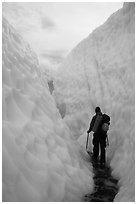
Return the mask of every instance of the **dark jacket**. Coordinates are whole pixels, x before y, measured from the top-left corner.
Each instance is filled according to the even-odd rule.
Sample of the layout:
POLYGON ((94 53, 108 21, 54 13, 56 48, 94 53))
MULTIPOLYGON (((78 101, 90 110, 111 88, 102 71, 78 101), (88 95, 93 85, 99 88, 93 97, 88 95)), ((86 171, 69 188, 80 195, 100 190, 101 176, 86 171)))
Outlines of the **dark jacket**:
MULTIPOLYGON (((91 120, 91 122, 90 122, 90 127, 89 127, 89 130, 87 131, 87 133, 90 133, 93 130, 93 127, 96 120, 96 118, 98 114, 102 115, 102 113, 101 112, 96 114, 96 115, 93 116, 92 120, 91 120)), ((100 127, 99 127, 97 132, 100 132, 101 131, 101 124, 100 127)), ((101 123, 102 124, 102 123, 101 123)))
POLYGON ((108 123, 106 124, 110 125, 110 117, 108 115, 104 114, 103 114, 100 112, 95 115, 93 117, 90 124, 89 131, 88 129, 87 133, 90 133, 93 129, 94 124, 96 120, 97 115, 102 115, 103 117, 101 122, 96 133, 93 134, 106 134, 107 132, 106 130, 106 132, 102 130, 102 127, 103 123, 108 123))

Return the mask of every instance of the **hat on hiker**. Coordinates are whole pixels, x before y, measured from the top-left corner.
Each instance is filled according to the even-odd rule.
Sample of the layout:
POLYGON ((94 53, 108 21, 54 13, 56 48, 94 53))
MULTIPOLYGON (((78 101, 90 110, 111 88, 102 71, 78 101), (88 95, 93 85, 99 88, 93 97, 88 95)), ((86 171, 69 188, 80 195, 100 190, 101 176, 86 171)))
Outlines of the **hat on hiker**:
POLYGON ((95 110, 96 113, 101 112, 101 111, 100 107, 96 107, 95 110))

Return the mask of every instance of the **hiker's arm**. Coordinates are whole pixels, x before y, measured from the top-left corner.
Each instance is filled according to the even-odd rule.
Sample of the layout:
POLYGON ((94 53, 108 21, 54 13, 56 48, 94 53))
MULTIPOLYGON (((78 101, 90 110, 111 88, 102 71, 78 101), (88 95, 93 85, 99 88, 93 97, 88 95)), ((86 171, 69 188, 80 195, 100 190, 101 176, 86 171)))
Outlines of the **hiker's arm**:
POLYGON ((89 133, 92 131, 94 125, 95 119, 95 117, 93 117, 90 124, 89 130, 86 132, 89 133))

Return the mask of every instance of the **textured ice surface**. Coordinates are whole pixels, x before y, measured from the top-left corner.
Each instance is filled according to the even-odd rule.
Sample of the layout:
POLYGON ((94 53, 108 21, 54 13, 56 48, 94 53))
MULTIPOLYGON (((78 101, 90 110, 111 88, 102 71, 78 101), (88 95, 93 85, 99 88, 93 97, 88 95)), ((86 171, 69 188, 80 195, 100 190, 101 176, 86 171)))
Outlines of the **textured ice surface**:
POLYGON ((9 25, 7 21, 3 17, 2 36, 3 49, 2 74, 3 103, 2 108, 3 120, 2 124, 3 128, 2 133, 2 147, 3 151, 2 158, 2 172, 3 186, 2 184, 3 201, 15 202, 44 201, 80 201, 81 197, 83 197, 85 193, 89 192, 93 189, 92 168, 85 160, 89 157, 83 153, 84 159, 82 159, 80 146, 76 142, 72 136, 68 128, 62 120, 59 113, 54 100, 49 91, 47 83, 42 77, 36 56, 28 45, 28 44, 24 42, 20 35, 9 25))
POLYGON ((134 191, 135 187, 134 180, 134 168, 135 164, 134 157, 134 138, 135 106, 134 108, 135 94, 135 47, 135 3, 124 3, 124 7, 112 15, 110 17, 104 24, 95 30, 85 39, 74 48, 62 65, 59 70, 55 85, 56 92, 54 94, 56 100, 59 108, 62 109, 61 104, 64 103, 66 110, 66 115, 64 119, 75 135, 80 137, 79 142, 84 145, 86 139, 86 135, 85 131, 89 126, 91 114, 94 114, 94 108, 99 105, 102 109, 102 111, 110 115, 111 119, 111 125, 109 133, 110 142, 110 146, 107 150, 107 156, 111 161, 111 165, 114 169, 113 174, 121 179, 119 182, 121 188, 114 201, 134 201, 134 191))

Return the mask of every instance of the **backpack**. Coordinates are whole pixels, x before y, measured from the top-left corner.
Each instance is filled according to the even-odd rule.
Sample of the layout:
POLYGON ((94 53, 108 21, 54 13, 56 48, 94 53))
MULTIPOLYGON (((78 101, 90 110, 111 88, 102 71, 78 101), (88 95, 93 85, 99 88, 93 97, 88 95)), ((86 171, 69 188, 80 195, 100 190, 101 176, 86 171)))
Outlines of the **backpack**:
POLYGON ((105 133, 106 132, 109 130, 110 121, 110 117, 108 115, 104 114, 103 115, 102 125, 102 129, 105 133))
POLYGON ((109 130, 109 124, 107 123, 103 123, 102 126, 102 130, 106 132, 109 130))

